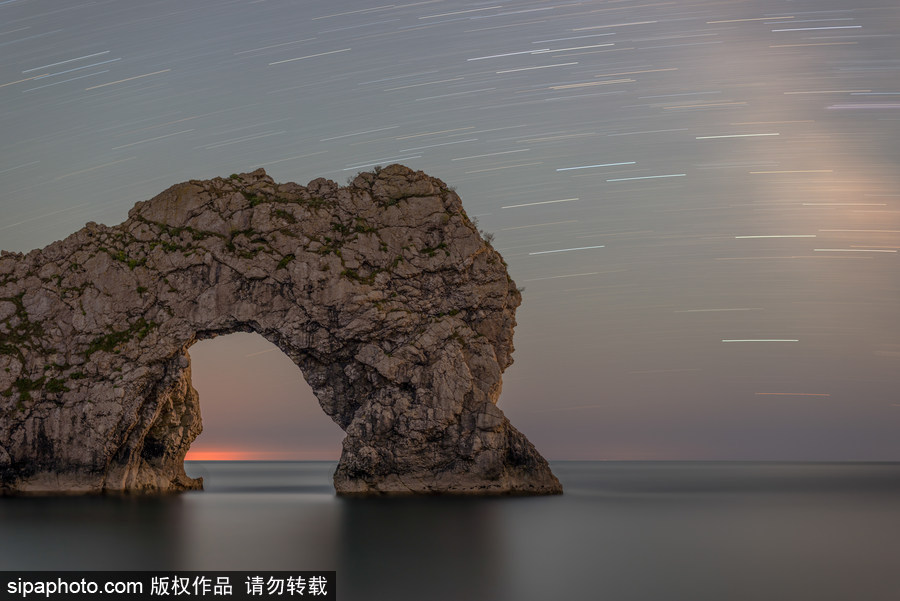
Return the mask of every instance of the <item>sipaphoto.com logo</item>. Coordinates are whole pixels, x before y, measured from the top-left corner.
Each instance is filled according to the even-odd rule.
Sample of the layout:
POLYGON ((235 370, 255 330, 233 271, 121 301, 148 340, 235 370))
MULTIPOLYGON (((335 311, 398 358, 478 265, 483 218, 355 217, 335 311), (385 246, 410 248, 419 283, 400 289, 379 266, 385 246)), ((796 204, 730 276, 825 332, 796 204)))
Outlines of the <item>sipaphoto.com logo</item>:
POLYGON ((8 581, 6 589, 8 594, 25 598, 33 595, 42 596, 48 598, 55 595, 95 595, 103 593, 110 594, 139 595, 143 593, 143 583, 134 581, 107 581, 102 584, 85 578, 78 580, 69 580, 59 577, 54 580, 27 579, 21 577, 8 581))
POLYGON ((67 600, 82 597, 107 601, 154 601, 168 597, 236 601, 258 601, 268 599, 336 599, 336 571, 257 571, 251 572, 217 571, 204 572, 186 571, 157 572, 149 571, 21 571, 0 571, 0 599, 53 599, 67 600))

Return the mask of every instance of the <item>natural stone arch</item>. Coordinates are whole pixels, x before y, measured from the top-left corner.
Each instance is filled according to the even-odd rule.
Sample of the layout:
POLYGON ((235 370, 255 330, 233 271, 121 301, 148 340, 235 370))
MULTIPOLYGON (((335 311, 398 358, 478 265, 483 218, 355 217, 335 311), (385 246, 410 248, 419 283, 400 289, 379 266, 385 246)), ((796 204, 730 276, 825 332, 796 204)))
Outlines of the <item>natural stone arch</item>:
POLYGON ((307 185, 277 184, 262 171, 176 185, 149 201, 137 203, 124 223, 112 228, 91 223, 70 237, 25 255, 6 253, 0 258, 0 469, 4 491, 165 491, 200 487, 201 483, 184 475, 183 458, 201 426, 197 392, 191 387, 188 348, 199 339, 239 331, 256 332, 275 344, 299 366, 325 412, 347 433, 334 481, 338 494, 454 493, 458 494, 553 493, 562 491, 546 462, 495 405, 501 389, 501 373, 511 362, 514 313, 521 299, 501 256, 483 240, 465 213, 458 196, 441 181, 397 164, 373 173, 362 173, 346 188, 321 178, 307 185))

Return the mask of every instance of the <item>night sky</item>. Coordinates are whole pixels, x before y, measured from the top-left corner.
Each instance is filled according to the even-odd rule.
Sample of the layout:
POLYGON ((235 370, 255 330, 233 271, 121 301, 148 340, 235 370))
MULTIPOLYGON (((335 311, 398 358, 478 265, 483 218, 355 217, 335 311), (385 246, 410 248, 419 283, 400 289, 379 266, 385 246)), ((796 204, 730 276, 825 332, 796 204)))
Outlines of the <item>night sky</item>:
MULTIPOLYGON (((548 459, 900 460, 900 172, 900 9, 895 0, 653 0, 469 2, 442 0, 383 5, 359 1, 104 0, 60 3, 49 0, 0 0, 0 248, 19 252, 42 247, 94 221, 112 226, 124 220, 130 208, 175 183, 264 168, 277 181, 307 182, 322 175, 342 184, 361 170, 398 161, 448 182, 507 261, 512 278, 526 290, 517 317, 515 364, 506 371, 499 405, 548 459)), ((192 346, 194 385, 200 391, 205 430, 192 449, 195 458, 337 459, 342 432, 320 410, 297 367, 257 335, 237 334, 192 346)))

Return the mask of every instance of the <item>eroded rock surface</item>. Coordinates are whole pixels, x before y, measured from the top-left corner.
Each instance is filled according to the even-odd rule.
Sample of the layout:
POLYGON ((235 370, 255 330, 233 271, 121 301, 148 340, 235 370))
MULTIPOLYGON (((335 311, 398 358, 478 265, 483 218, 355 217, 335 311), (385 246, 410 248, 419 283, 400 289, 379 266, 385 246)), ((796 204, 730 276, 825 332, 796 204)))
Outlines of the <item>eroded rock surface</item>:
POLYGON ((325 412, 347 433, 334 481, 338 494, 546 494, 562 492, 559 483, 532 444, 510 424, 496 403, 501 390, 501 374, 512 361, 514 316, 521 299, 500 255, 485 242, 465 213, 458 196, 441 181, 396 164, 374 173, 362 173, 346 188, 321 178, 306 185, 276 183, 261 170, 228 178, 180 183, 132 209, 126 222, 112 228, 92 223, 67 238, 27 254, 5 253, 0 257, 0 492, 170 491, 201 487, 183 469, 184 455, 202 428, 197 393, 191 386, 188 348, 198 340, 239 331, 255 331, 279 347, 299 366, 325 412))

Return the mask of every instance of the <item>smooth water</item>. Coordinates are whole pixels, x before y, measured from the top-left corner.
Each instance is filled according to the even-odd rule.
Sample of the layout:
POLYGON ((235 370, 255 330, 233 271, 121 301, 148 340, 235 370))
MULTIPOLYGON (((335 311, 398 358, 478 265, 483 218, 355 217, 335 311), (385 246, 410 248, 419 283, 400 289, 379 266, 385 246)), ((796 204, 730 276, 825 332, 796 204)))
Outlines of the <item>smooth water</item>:
POLYGON ((48 569, 89 570, 337 570, 339 599, 505 600, 716 601, 750 600, 871 601, 900 599, 900 463, 848 464, 632 462, 555 462, 551 465, 565 487, 565 495, 553 497, 342 499, 333 494, 330 462, 188 462, 188 473, 205 477, 205 491, 160 497, 0 498, 0 568, 7 570, 48 569))

